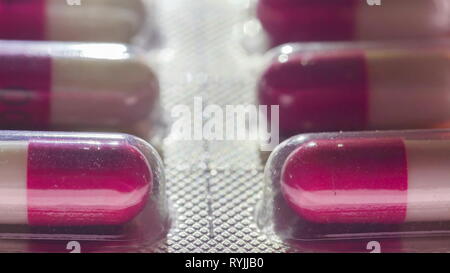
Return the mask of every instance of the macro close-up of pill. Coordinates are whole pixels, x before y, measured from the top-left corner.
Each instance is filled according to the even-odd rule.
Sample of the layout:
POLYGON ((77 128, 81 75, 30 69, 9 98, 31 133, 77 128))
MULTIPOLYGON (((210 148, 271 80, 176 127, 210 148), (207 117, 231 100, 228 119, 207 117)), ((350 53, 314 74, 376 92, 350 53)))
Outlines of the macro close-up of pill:
POLYGON ((361 49, 349 48, 296 52, 277 55, 260 78, 258 90, 259 104, 264 105, 280 105, 280 133, 287 136, 308 132, 379 129, 417 129, 442 127, 450 121, 450 104, 448 100, 450 93, 448 81, 450 63, 449 50, 444 47, 426 48, 405 46, 392 48, 388 47, 383 48, 361 49))
POLYGON ((450 11, 450 0, 407 0, 385 1, 379 6, 369 5, 368 1, 352 0, 337 0, 333 1, 323 0, 259 0, 257 6, 257 16, 268 35, 272 43, 277 44, 300 41, 340 41, 363 40, 377 40, 445 37, 450 29, 449 15, 450 11))
POLYGON ((0 253, 143 253, 145 264, 181 272, 273 271, 293 260, 292 268, 307 268, 301 255, 277 255, 273 261, 270 253, 335 253, 450 252, 450 0, 47 0, 0 0, 0 253), (216 253, 230 253, 233 257, 208 257, 216 253))
POLYGON ((118 225, 124 224, 136 217, 146 204, 152 189, 152 170, 142 150, 132 143, 137 140, 130 136, 115 134, 106 135, 86 134, 73 134, 14 132, 9 134, 2 132, 0 136, 0 169, 2 173, 0 180, 0 224, 7 225, 54 226, 73 226, 118 225))
POLYGON ((76 5, 76 1, 46 0, 30 0, 12 1, 2 0, 0 3, 0 39, 25 40, 42 40, 75 41, 120 42, 128 43, 137 35, 145 20, 146 14, 144 4, 142 0, 98 0, 80 1, 80 5, 76 5), (70 5, 71 1, 75 3, 70 5))
POLYGON ((374 223, 437 222, 450 220, 450 173, 448 169, 450 162, 450 137, 448 133, 440 132, 430 133, 424 132, 413 137, 399 133, 394 136, 366 136, 358 137, 339 135, 324 139, 317 139, 313 136, 294 150, 288 157, 283 165, 281 184, 281 189, 288 203, 300 217, 315 223, 374 223))
POLYGON ((60 44, 49 44, 42 42, 7 42, 3 41, 0 46, 0 129, 81 129, 86 128, 123 130, 123 128, 146 120, 151 116, 155 109, 159 95, 158 81, 151 68, 138 57, 133 54, 128 47, 118 44, 80 44, 76 43, 60 44))

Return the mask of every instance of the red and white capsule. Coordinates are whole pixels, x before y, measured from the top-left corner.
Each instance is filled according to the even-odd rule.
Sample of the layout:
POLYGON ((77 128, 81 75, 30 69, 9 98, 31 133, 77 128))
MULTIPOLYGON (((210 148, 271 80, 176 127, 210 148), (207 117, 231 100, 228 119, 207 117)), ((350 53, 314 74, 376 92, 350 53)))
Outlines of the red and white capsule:
POLYGON ((93 130, 97 131, 110 130, 124 132, 129 132, 128 128, 143 123, 148 123, 156 108, 159 95, 159 86, 157 78, 150 67, 136 54, 129 47, 119 44, 98 44, 31 42, 1 41, 0 46, 0 129, 41 130, 93 130))
POLYGON ((450 0, 407 0, 381 1, 381 5, 370 5, 369 1, 355 0, 259 0, 257 7, 257 15, 263 27, 268 34, 272 43, 279 44, 300 41, 338 41, 369 40, 416 38, 446 37, 450 29, 449 15, 450 11, 450 0))
POLYGON ((448 131, 423 131, 414 133, 376 134, 331 134, 324 137, 319 135, 310 137, 299 145, 288 157, 282 168, 281 189, 288 203, 299 216, 311 222, 328 224, 333 223, 349 224, 358 223, 377 223, 438 222, 450 220, 450 143, 450 135, 448 131))
POLYGON ((309 132, 340 131, 358 130, 413 129, 440 128, 450 122, 450 81, 450 52, 445 45, 430 45, 415 46, 402 44, 386 45, 378 44, 372 47, 340 47, 339 49, 303 50, 296 51, 294 46, 285 46, 281 51, 289 49, 289 53, 280 52, 266 69, 260 79, 258 93, 260 105, 280 105, 280 132, 286 136, 309 132))
POLYGON ((74 41, 119 42, 129 43, 138 33, 145 20, 146 16, 144 4, 143 0, 91 0, 87 1, 65 0, 22 0, 18 1, 0 0, 0 39, 23 40, 41 40, 74 41))
POLYGON ((154 179, 153 171, 145 154, 139 141, 133 137, 124 135, 100 135, 12 132, 0 133, 0 196, 0 224, 19 224, 35 226, 84 226, 121 225, 130 221, 138 215, 145 206, 153 189, 154 179))

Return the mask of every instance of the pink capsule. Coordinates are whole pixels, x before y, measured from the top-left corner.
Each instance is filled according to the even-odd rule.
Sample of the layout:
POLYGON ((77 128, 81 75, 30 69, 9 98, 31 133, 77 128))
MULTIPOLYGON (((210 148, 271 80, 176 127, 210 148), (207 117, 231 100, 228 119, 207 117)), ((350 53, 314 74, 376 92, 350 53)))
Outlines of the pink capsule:
POLYGON ((281 179, 281 189, 287 202, 300 217, 314 223, 332 224, 376 223, 380 224, 414 222, 441 222, 450 220, 450 172, 448 168, 450 161, 450 140, 447 132, 422 132, 413 136, 400 133, 382 136, 370 135, 336 135, 325 138, 312 138, 298 146, 289 156, 283 165, 281 179))
POLYGON ((134 219, 145 206, 152 190, 153 180, 153 172, 143 151, 134 144, 138 141, 131 136, 117 135, 96 135, 32 133, 3 133, 0 138, 0 170, 2 174, 0 178, 0 224, 21 224, 35 226, 83 226, 122 225, 134 219))
POLYGON ((381 48, 346 48, 331 50, 300 51, 287 54, 280 53, 264 72, 259 83, 259 102, 263 105, 280 105, 280 132, 286 136, 307 132, 364 130, 371 129, 415 129, 440 127, 450 122, 450 87, 448 80, 450 74, 449 49, 441 46, 409 47, 404 45, 381 48))
POLYGON ((22 0, 18 1, 0 0, 0 39, 25 40, 43 40, 121 42, 128 43, 136 36, 141 26, 145 20, 145 8, 142 0, 92 0, 86 1, 62 0, 22 0))
POLYGON ((448 0, 408 0, 382 1, 381 5, 370 5, 369 1, 349 0, 259 0, 257 8, 257 15, 273 44, 279 44, 297 41, 319 41, 370 40, 416 38, 445 37, 449 31, 450 26, 448 18, 450 7, 448 0))
POLYGON ((148 124, 156 110, 159 94, 159 87, 157 78, 150 67, 128 47, 120 44, 49 43, 39 42, 18 42, 2 41, 0 45, 0 129, 41 130, 86 130, 101 131, 108 130, 131 132, 129 128, 143 123, 148 124))

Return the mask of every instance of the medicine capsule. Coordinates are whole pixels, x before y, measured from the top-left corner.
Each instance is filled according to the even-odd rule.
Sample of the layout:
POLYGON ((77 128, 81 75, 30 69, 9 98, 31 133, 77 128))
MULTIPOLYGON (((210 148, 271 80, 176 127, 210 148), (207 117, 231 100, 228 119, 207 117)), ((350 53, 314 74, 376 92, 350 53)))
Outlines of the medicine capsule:
POLYGON ((283 164, 281 178, 281 190, 288 203, 300 217, 314 223, 331 224, 337 223, 341 224, 372 223, 381 224, 413 222, 431 222, 450 221, 450 171, 448 167, 450 163, 450 135, 448 131, 423 131, 410 134, 400 132, 387 135, 373 134, 334 134, 327 137, 311 136, 291 153, 283 164))
POLYGON ((0 0, 0 39, 29 40, 86 41, 111 42, 121 42, 125 43, 130 42, 140 29, 145 19, 145 9, 142 0, 128 0, 124 1, 116 0, 98 0, 80 1, 80 5, 76 5, 78 1, 72 0, 22 0, 18 1, 0 0))
POLYGON ((298 41, 332 41, 355 40, 371 40, 417 38, 446 37, 450 27, 448 16, 450 12, 450 2, 446 0, 406 0, 382 1, 381 6, 369 5, 369 1, 353 0, 259 0, 257 7, 257 16, 273 44, 279 44, 298 41))
POLYGON ((406 46, 392 47, 386 46, 386 48, 347 48, 332 50, 327 49, 286 54, 280 53, 264 72, 259 83, 259 101, 261 105, 280 105, 280 132, 286 136, 307 132, 379 129, 417 129, 442 127, 450 121, 450 86, 448 80, 450 76, 450 61, 448 48, 427 46, 411 48, 406 46))
POLYGON ((131 136, 116 134, 90 134, 36 133, 16 131, 8 132, 2 131, 0 135, 0 193, 0 224, 19 224, 35 226, 77 226, 122 225, 136 217, 146 204, 153 187, 153 172, 145 155, 147 147, 139 140, 131 136))
POLYGON ((151 69, 127 47, 119 44, 88 44, 66 43, 22 42, 9 42, 1 41, 0 46, 0 129, 37 129, 42 130, 63 128, 68 130, 79 129, 113 129, 119 131, 134 124, 148 120, 156 108, 159 90, 158 81, 151 69))

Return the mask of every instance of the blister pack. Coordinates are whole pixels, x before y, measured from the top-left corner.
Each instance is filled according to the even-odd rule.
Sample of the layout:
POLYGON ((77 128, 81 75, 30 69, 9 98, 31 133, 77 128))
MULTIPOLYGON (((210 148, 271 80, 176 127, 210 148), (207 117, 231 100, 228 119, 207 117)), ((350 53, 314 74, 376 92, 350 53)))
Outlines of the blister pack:
POLYGON ((72 1, 0 1, 0 112, 6 115, 0 122, 1 129, 58 130, 53 132, 7 131, 0 133, 1 164, 0 193, 4 201, 0 205, 0 252, 185 252, 192 253, 235 252, 448 252, 449 238, 446 162, 450 149, 448 130, 365 132, 360 130, 445 128, 448 124, 448 41, 430 41, 448 33, 448 1, 385 1, 386 6, 363 6, 359 1, 229 0, 164 0, 144 1, 86 0, 72 1), (253 135, 263 127, 279 137, 262 139, 253 135), (271 150, 261 143, 271 140, 274 147, 288 137, 266 160, 271 150), (280 124, 267 123, 278 110, 280 124), (228 127, 230 115, 244 114, 228 127), (330 16, 330 7, 339 7, 339 16, 330 16), (394 38, 429 40, 425 41, 386 41, 394 38), (266 54, 267 50, 281 42, 298 42, 279 46, 266 54), (322 133, 340 130, 355 131, 344 133, 322 133), (406 20, 396 22, 395 17, 402 15, 406 20), (290 16, 301 12, 309 16, 290 16))
POLYGON ((357 248, 359 239, 375 243, 385 251, 434 251, 436 237, 440 236, 443 243, 448 233, 447 175, 447 142, 449 130, 421 130, 419 131, 400 131, 304 134, 288 139, 273 152, 267 164, 265 194, 258 211, 258 222, 261 229, 278 236, 298 247, 314 247, 318 251, 363 251, 362 244, 357 248), (417 243, 417 238, 430 244, 426 247, 417 243), (385 246, 383 240, 388 241, 385 246))
POLYGON ((0 238, 7 243, 1 245, 3 252, 41 252, 56 251, 49 246, 59 243, 87 251, 114 252, 128 251, 135 252, 161 239, 169 227, 169 219, 162 162, 155 149, 146 142, 130 135, 113 134, 10 131, 2 131, 0 138, 2 165, 1 193, 2 197, 1 208, 0 238))

